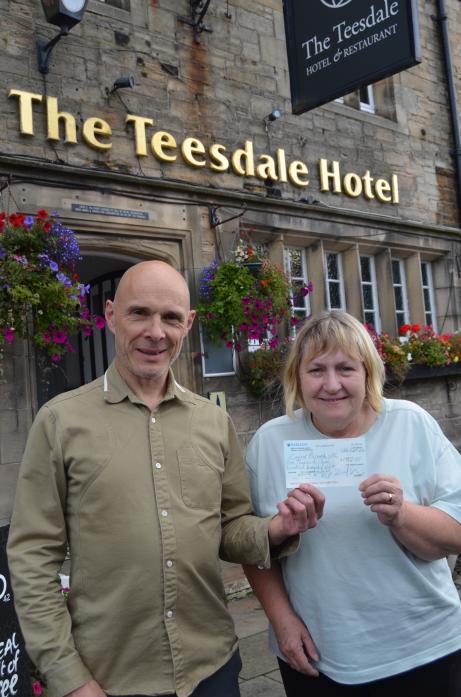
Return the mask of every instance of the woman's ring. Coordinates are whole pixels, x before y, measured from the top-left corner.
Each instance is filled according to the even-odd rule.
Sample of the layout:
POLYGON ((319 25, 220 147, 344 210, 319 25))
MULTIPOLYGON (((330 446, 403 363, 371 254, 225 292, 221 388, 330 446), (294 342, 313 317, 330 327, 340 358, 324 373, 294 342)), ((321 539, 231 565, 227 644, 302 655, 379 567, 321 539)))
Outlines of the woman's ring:
POLYGON ((392 493, 388 493, 388 504, 392 504, 393 500, 393 495, 392 493))

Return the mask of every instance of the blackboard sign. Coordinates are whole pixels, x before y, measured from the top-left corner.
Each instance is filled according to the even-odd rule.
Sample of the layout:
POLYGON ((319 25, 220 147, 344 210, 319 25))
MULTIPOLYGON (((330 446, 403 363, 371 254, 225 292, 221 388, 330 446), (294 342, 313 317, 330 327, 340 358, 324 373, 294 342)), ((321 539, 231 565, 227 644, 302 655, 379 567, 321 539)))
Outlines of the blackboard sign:
POLYGON ((0 530, 0 693, 1 697, 28 697, 32 694, 31 679, 29 671, 29 660, 25 652, 23 639, 15 613, 6 553, 6 545, 9 526, 2 526, 0 530))
POLYGON ((284 11, 293 113, 299 114, 344 95, 354 90, 412 66, 420 62, 420 52, 416 0, 284 0, 284 11))

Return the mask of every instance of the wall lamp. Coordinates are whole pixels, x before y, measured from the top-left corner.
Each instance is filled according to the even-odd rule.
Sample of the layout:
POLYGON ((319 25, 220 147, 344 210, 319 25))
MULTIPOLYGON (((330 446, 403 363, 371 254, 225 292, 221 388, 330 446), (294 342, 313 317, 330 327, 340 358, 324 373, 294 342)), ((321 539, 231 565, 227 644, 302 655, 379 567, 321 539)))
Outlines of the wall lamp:
POLYGON ((268 126, 269 122, 273 122, 283 117, 283 113, 281 109, 277 108, 273 108, 272 111, 268 115, 264 117, 264 120, 266 131, 268 130, 268 126))
POLYGON ((130 75, 120 77, 115 80, 111 89, 106 88, 106 93, 109 95, 115 92, 116 90, 126 88, 133 88, 135 84, 134 76, 130 74, 130 75))
POLYGON ((38 70, 43 74, 49 73, 49 61, 51 53, 55 45, 62 37, 67 35, 72 27, 81 21, 87 6, 88 0, 41 0, 47 22, 51 23, 60 27, 60 32, 48 42, 41 39, 37 39, 38 70))

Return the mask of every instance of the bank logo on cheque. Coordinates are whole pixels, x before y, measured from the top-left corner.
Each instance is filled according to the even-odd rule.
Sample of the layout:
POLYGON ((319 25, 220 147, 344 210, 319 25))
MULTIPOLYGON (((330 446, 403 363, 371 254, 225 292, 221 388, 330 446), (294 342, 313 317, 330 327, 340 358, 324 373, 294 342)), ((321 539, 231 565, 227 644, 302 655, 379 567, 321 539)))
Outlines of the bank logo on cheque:
POLYGON ((351 2, 353 0, 321 0, 322 4, 323 4, 327 7, 335 9, 335 8, 339 8, 343 7, 351 2))

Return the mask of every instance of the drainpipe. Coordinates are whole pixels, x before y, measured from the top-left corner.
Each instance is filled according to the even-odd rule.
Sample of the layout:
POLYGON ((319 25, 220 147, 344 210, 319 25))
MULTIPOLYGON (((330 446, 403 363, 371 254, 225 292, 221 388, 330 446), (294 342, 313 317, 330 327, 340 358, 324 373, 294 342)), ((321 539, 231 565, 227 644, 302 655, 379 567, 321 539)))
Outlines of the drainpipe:
POLYGON ((448 33, 448 19, 446 13, 444 0, 438 0, 438 17, 433 18, 440 23, 447 81, 452 129, 454 144, 454 150, 457 190, 458 214, 461 228, 461 143, 456 96, 450 47, 448 33))

